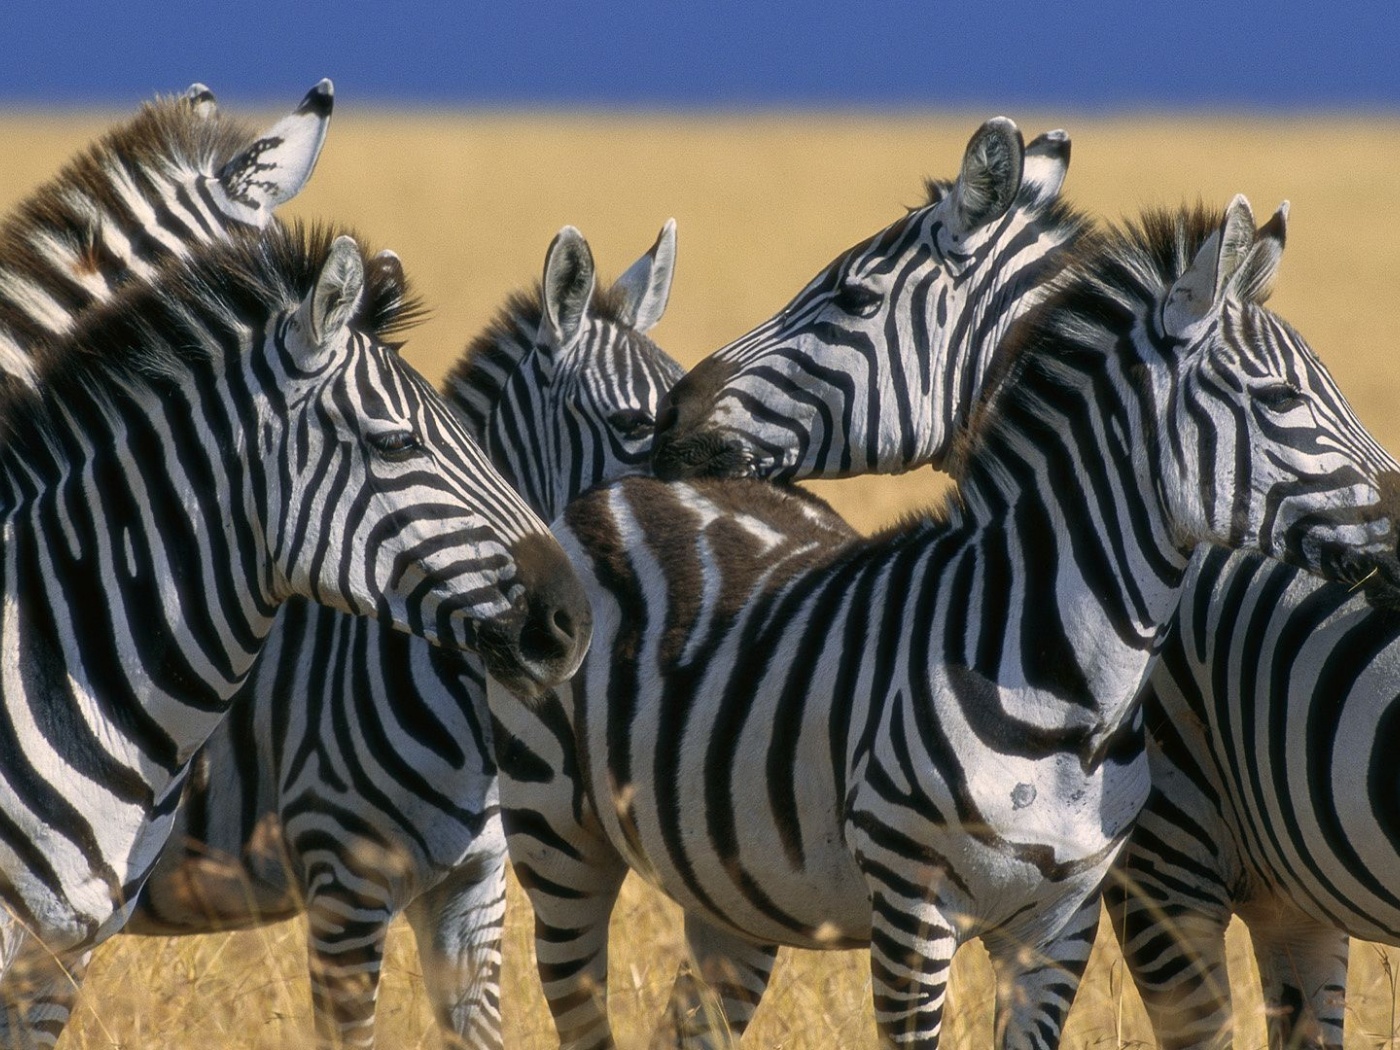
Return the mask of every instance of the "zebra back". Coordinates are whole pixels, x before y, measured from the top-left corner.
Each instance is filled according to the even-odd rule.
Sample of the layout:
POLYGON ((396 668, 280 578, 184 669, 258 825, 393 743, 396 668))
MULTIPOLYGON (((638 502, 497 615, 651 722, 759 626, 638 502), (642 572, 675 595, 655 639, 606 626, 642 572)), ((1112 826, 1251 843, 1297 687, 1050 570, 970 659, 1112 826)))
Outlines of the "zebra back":
POLYGON ((836 258, 776 316, 709 356, 675 385, 667 401, 654 444, 655 469, 662 478, 708 474, 795 478, 903 471, 924 464, 942 465, 966 420, 1002 333, 1042 295, 1089 224, 1058 198, 1069 160, 1070 140, 1061 130, 1041 135, 1026 148, 1014 123, 999 117, 983 125, 971 138, 955 182, 929 182, 927 203, 836 258))
POLYGON ((32 347, 67 333, 80 312, 111 297, 123 284, 152 280, 166 260, 185 258, 197 244, 225 238, 234 226, 266 227, 275 208, 299 192, 311 175, 327 131, 333 103, 332 82, 323 80, 286 116, 259 134, 218 112, 212 92, 197 83, 180 96, 156 99, 70 161, 60 173, 22 202, 0 228, 0 369, 13 381, 32 383, 32 347))

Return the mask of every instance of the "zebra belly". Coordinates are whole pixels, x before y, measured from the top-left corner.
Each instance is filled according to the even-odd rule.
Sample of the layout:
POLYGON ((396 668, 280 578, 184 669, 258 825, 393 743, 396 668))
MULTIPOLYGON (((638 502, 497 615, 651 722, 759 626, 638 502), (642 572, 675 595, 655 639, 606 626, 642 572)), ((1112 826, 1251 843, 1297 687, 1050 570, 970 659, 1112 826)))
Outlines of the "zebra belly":
POLYGON ((844 949, 868 944, 871 925, 871 906, 867 883, 837 823, 804 840, 800 860, 788 855, 778 844, 784 837, 756 807, 738 807, 732 815, 747 827, 735 850, 718 853, 703 821, 687 821, 665 833, 656 818, 655 797, 640 784, 628 799, 616 794, 603 822, 611 841, 636 872, 686 910, 697 914, 716 927, 761 944, 779 944, 806 949, 844 949))

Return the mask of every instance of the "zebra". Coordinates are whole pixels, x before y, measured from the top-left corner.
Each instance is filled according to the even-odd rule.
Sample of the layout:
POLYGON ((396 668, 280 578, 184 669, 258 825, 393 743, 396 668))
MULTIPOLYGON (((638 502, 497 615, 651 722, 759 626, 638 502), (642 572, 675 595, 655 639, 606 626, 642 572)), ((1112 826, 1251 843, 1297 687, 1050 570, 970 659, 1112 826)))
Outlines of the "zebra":
MULTIPOLYGON (((160 935, 206 933, 309 914, 312 989, 321 1046, 372 1046, 375 999, 387 927, 404 910, 417 936, 427 989, 446 1040, 464 1047, 500 1047, 499 976, 505 900, 505 864, 483 664, 394 631, 384 624, 292 599, 285 606, 226 718, 196 757, 166 850, 147 881, 125 932, 160 935)), ((547 252, 543 280, 530 292, 513 294, 488 328, 470 344, 445 382, 445 398, 466 429, 537 514, 550 519, 586 487, 646 468, 657 405, 683 370, 646 335, 664 313, 674 272, 675 223, 668 220, 651 248, 610 287, 598 287, 592 250, 574 227, 563 228, 547 252)), ((67 1019, 85 958, 41 978, 42 958, 31 963, 23 1007, 31 1043, 56 1041, 67 1019)))
POLYGON ((273 226, 209 244, 79 316, 67 334, 32 353, 35 384, 0 391, 0 634, 7 657, 0 679, 0 894, 7 913, 0 932, 4 966, 37 947, 62 959, 78 956, 121 928, 168 835, 192 756, 229 709, 284 601, 298 596, 387 622, 447 648, 480 650, 490 674, 527 696, 572 674, 588 644, 592 621, 578 581, 543 524, 494 470, 439 396, 387 343, 419 310, 392 252, 368 258, 353 236, 329 229, 273 226))
MULTIPOLYGON (((996 345, 1014 320, 1036 303, 1092 224, 1060 197, 1071 156, 1071 139, 1062 129, 1045 133, 1025 144, 1015 123, 1000 116, 984 123, 969 140, 956 180, 926 180, 926 203, 834 259, 778 315, 711 355, 674 385, 661 410, 653 452, 656 473, 665 479, 701 474, 758 476, 783 479, 909 470, 925 463, 944 468, 980 389, 996 345), (891 395, 884 401, 864 389, 862 381, 891 395)), ((730 1023, 741 1031, 753 1009, 742 988, 722 993, 730 1023)), ((805 511, 834 536, 854 536, 842 520, 809 499, 805 511)), ((691 974, 682 973, 668 1013, 679 1016, 692 1008, 691 974)), ((744 960, 764 983, 773 960, 771 948, 744 960)), ((518 732, 531 733, 528 720, 518 732)))
POLYGON ((1058 129, 1024 144, 1015 123, 1001 116, 983 124, 969 141, 957 180, 926 182, 927 203, 834 259, 777 315, 703 360, 676 385, 661 412, 653 455, 657 476, 673 479, 703 473, 787 480, 902 471, 946 460, 982 385, 993 350, 1011 323, 1038 300, 1090 223, 1058 197, 1070 160, 1070 138, 1058 129))
MULTIPOLYGON (((1328 631, 1375 642, 1378 656, 1345 670, 1330 659, 1331 649, 1313 649, 1301 682, 1320 682, 1317 697, 1358 697, 1351 710, 1384 708, 1390 618, 1364 598, 1273 561, 1217 554, 1187 572, 1183 610, 1196 609, 1196 623, 1206 623, 1203 598, 1247 606, 1253 618, 1229 646, 1208 644, 1201 626, 1189 660, 1175 629, 1167 635, 1165 659, 1147 692, 1153 792, 1109 888, 1115 924, 1131 924, 1123 946, 1159 1031, 1171 1045, 1196 1046, 1220 1036, 1228 1022, 1222 935, 1230 914, 1245 914, 1255 935, 1275 1044, 1291 1040, 1300 1015, 1330 1045, 1340 1041, 1346 955, 1344 931, 1388 943, 1400 943, 1395 906, 1385 903, 1385 887, 1359 892, 1357 907, 1344 904, 1351 842, 1385 840, 1371 825, 1392 809, 1360 778, 1345 786, 1307 771, 1313 752, 1298 751, 1261 767, 1251 739, 1223 738, 1216 753, 1178 722, 1228 721, 1224 706, 1246 691, 1255 703, 1274 711, 1273 732, 1296 734, 1307 707, 1300 684, 1272 674, 1235 682, 1227 672, 1275 655, 1260 639, 1290 637, 1334 607, 1349 610, 1328 631), (1341 800, 1373 800, 1356 816, 1337 803, 1285 801, 1267 782, 1270 775, 1341 800), (1282 595, 1278 613, 1266 618, 1254 587, 1282 595), (1231 770, 1239 782, 1228 799, 1213 786, 1231 770), (1309 929, 1307 944, 1283 930, 1309 929), (1340 844, 1322 849, 1324 827, 1340 844), (1278 812, 1289 813, 1285 830, 1275 827, 1278 812), (1350 832, 1351 821, 1363 821, 1366 831, 1350 832)), ((801 477, 851 474, 847 420, 900 403, 894 396, 873 400, 874 383, 851 381, 916 359, 916 351, 888 346, 880 324, 836 323, 817 313, 808 327, 793 309, 701 363, 673 389, 656 443, 658 473, 665 478, 700 473, 801 477), (854 369, 848 364, 862 335, 864 354, 882 354, 875 364, 854 369), (836 442, 823 452, 819 443, 827 432, 836 442), (827 400, 814 410, 813 388, 827 400), (808 418, 817 420, 812 434, 802 428, 808 418)), ((1069 957, 1047 961, 1061 1015, 1044 1022, 1057 1032, 1093 942, 1099 912, 1087 909, 1078 936, 1058 945, 1069 957)), ((961 397, 933 398, 932 439, 957 432, 979 383, 971 382, 961 397)), ((916 462, 867 455, 874 471, 899 471, 916 462)), ((1368 865, 1371 871, 1400 870, 1389 855, 1368 865)), ((1209 623, 1232 623, 1229 607, 1212 613, 1209 623)), ((898 448, 892 434, 880 434, 878 448, 898 448)), ((977 377, 988 367, 984 361, 963 366, 977 377)), ((1358 742, 1349 753, 1372 753, 1358 742)))
POLYGON ((1211 551, 1192 562, 1174 626, 1144 693, 1153 790, 1104 890, 1108 911, 1158 1037, 1168 1048, 1229 1044, 1231 1018, 1223 939, 1232 914, 1247 921, 1263 983, 1270 1046, 1342 1046, 1349 935, 1400 946, 1400 822, 1393 770, 1400 694, 1400 618, 1391 604, 1372 605, 1365 596, 1256 556, 1211 551))
MULTIPOLYGON (((606 1016, 607 919, 625 872, 635 870, 683 906, 696 977, 722 986, 721 1010, 742 1027, 764 987, 777 943, 819 950, 869 945, 876 1022, 886 1043, 937 1046, 949 960, 958 942, 980 935, 999 970, 999 1009, 1006 1039, 1039 1046, 1058 1036, 1035 1026, 1038 1000, 1056 992, 1041 972, 1017 989, 1018 973, 1089 909, 1149 790, 1137 695, 1195 546, 1209 541, 1259 550, 1340 579, 1395 578, 1397 467, 1366 432, 1303 339, 1258 303, 1282 253, 1282 210, 1257 236, 1247 201, 1238 196, 1222 214, 1202 208, 1147 213, 1140 221, 1082 242, 1054 290, 1002 343, 954 456, 959 492, 941 511, 865 542, 816 525, 810 501, 751 479, 625 480, 584 495, 553 527, 591 594, 595 648, 561 694, 570 722, 515 732, 499 756, 503 815, 512 863, 535 908, 538 970, 564 1046, 611 1046, 606 1016)), ((681 992, 680 1037, 697 1043, 719 1038, 708 1012, 681 992)))
POLYGON ((65 335, 85 308, 108 300, 126 283, 152 280, 166 260, 184 258, 200 243, 224 239, 236 227, 265 228, 276 208, 301 190, 313 172, 327 132, 333 106, 333 82, 323 78, 290 113, 259 134, 221 115, 212 91, 197 82, 178 97, 158 98, 68 163, 57 176, 31 195, 0 225, 0 372, 8 381, 33 386, 32 346, 65 335))

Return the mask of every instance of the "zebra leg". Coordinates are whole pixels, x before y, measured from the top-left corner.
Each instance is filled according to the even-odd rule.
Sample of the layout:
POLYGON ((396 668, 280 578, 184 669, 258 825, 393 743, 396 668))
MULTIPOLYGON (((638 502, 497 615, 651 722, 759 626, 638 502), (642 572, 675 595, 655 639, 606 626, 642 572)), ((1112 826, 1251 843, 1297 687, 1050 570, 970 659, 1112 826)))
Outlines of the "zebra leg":
POLYGON ((310 871, 307 906, 310 977, 317 1042, 322 1048, 372 1047, 374 1040, 374 1016, 387 931, 395 912, 386 900, 362 898, 347 886, 344 875, 310 871))
POLYGON ((1163 1050, 1193 1047, 1224 1047, 1230 1045, 1233 1033, 1225 938, 1232 911, 1225 887, 1204 867, 1195 868, 1189 894, 1183 893, 1179 884, 1164 884, 1154 879, 1151 867, 1128 864, 1105 884, 1104 899, 1127 964, 1163 1050))
POLYGON ((1064 929, 1047 943, 1039 947, 1005 942, 992 935, 984 938, 996 975, 996 1029, 998 1046, 1020 1050, 1051 1050, 1059 1045, 1065 1019, 1072 1004, 1091 953, 1100 921, 1101 897, 1095 892, 1077 909, 1064 929))
POLYGON ((483 843, 481 836, 473 843, 471 862, 454 870, 448 878, 414 900, 405 911, 415 932, 425 983, 446 1047, 455 1050, 495 1050, 503 1045, 499 993, 506 888, 504 843, 497 820, 488 825, 494 832, 491 843, 483 843))
POLYGON ((55 1046, 70 1018, 91 955, 89 951, 64 960, 56 957, 34 938, 25 938, 0 981, 0 1046, 22 1050, 38 1050, 55 1046))
POLYGON ((726 1046, 742 1037, 766 989, 777 954, 777 945, 759 945, 722 931, 692 913, 685 914, 686 937, 690 957, 678 971, 667 1008, 665 1021, 652 1040, 654 1050, 669 1046, 703 1049, 726 1046))
POLYGON ((902 896, 881 885, 872 888, 871 971, 875 1018, 882 1042, 889 1047, 937 1050, 951 962, 957 943, 956 933, 940 912, 926 900, 902 896))
POLYGON ((1342 1048, 1342 1043, 1349 940, 1345 932, 1290 911, 1262 920, 1251 916, 1248 923, 1262 981, 1270 1048, 1342 1048))
MULTIPOLYGON (((530 900, 535 916, 535 948, 538 973, 563 1050, 603 1050, 614 1046, 607 1014, 608 948, 609 919, 629 868, 597 829, 590 810, 583 815, 592 828, 572 822, 562 828, 553 828, 538 812, 506 809, 503 814, 512 865, 530 900)), ((572 813, 568 807, 551 809, 553 813, 572 813)), ((509 797, 503 780, 502 797, 509 797)))

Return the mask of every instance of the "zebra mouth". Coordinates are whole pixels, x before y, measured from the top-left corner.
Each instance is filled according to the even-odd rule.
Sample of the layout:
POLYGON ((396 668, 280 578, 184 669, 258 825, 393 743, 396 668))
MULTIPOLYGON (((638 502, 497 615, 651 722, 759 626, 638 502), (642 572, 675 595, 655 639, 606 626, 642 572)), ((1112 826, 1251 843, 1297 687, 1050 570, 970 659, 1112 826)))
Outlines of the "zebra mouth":
POLYGON ((1324 548, 1320 553, 1319 564, 1320 573, 1326 578, 1345 585, 1364 594, 1372 606, 1400 611, 1400 558, 1393 549, 1376 550, 1342 546, 1324 548))
POLYGON ((726 437, 714 432, 693 433, 682 439, 658 440, 653 450, 652 468, 658 478, 665 481, 676 481, 700 477, 729 478, 751 478, 760 476, 758 459, 753 450, 736 439, 726 437))

